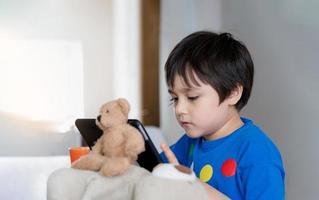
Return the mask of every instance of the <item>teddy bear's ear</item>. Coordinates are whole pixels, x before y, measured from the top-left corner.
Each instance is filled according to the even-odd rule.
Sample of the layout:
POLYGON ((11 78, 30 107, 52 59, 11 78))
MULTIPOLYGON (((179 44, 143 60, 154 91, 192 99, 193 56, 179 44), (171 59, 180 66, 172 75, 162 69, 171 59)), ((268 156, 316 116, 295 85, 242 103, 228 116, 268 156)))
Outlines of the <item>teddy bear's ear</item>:
POLYGON ((120 98, 117 100, 122 110, 125 114, 128 114, 130 110, 130 106, 128 101, 127 100, 123 98, 120 98))

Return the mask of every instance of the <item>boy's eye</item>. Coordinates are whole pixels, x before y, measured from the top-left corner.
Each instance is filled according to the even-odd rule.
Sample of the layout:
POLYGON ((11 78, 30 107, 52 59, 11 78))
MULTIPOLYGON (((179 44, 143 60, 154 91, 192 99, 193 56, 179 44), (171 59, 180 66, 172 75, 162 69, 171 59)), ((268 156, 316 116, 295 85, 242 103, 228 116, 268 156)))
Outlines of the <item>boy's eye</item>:
POLYGON ((199 96, 191 96, 193 97, 189 97, 187 98, 191 101, 195 101, 194 100, 198 99, 199 96))
POLYGON ((176 97, 171 97, 170 101, 173 103, 176 103, 178 100, 178 98, 176 97))

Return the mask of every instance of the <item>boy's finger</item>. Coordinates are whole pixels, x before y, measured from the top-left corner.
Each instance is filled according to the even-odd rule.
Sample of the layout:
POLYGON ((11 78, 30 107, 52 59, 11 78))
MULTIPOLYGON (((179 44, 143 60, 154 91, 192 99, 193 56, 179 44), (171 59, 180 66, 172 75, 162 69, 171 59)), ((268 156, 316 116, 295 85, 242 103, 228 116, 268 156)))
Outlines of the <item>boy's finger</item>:
POLYGON ((161 148, 163 151, 169 162, 170 163, 175 164, 179 164, 177 159, 175 155, 174 154, 166 144, 161 144, 161 148))

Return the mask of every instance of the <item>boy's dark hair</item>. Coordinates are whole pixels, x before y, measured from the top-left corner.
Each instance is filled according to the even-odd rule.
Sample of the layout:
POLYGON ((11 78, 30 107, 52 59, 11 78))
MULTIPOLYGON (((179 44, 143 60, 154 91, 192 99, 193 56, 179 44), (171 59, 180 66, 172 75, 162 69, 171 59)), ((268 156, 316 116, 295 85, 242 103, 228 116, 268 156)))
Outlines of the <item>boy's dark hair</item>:
POLYGON ((199 85, 193 74, 188 72, 194 72, 203 83, 211 85, 217 92, 220 99, 220 103, 226 99, 237 86, 243 86, 243 91, 242 96, 235 106, 238 111, 244 107, 249 99, 253 83, 254 67, 252 59, 248 50, 244 44, 239 41, 234 39, 230 33, 224 33, 218 34, 205 31, 201 31, 193 33, 182 40, 178 43, 170 54, 166 62, 165 66, 166 80, 167 84, 170 88, 174 88, 174 79, 176 75, 180 75, 185 83, 189 86, 191 86, 190 81, 195 85, 199 85))

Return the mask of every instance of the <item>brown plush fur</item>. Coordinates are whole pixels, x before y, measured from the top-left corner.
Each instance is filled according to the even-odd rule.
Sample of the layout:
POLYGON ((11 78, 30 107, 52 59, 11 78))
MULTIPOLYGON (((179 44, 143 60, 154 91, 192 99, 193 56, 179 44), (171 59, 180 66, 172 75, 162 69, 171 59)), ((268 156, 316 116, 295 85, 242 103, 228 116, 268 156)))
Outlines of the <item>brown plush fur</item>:
POLYGON ((100 120, 96 120, 97 126, 103 130, 103 134, 97 141, 88 155, 82 157, 71 165, 74 168, 88 170, 99 171, 106 176, 116 176, 125 173, 132 163, 137 160, 138 154, 144 151, 144 140, 142 136, 138 131, 138 130, 131 126, 127 123, 130 107, 128 101, 124 99, 119 99, 103 104, 100 110, 100 120))

